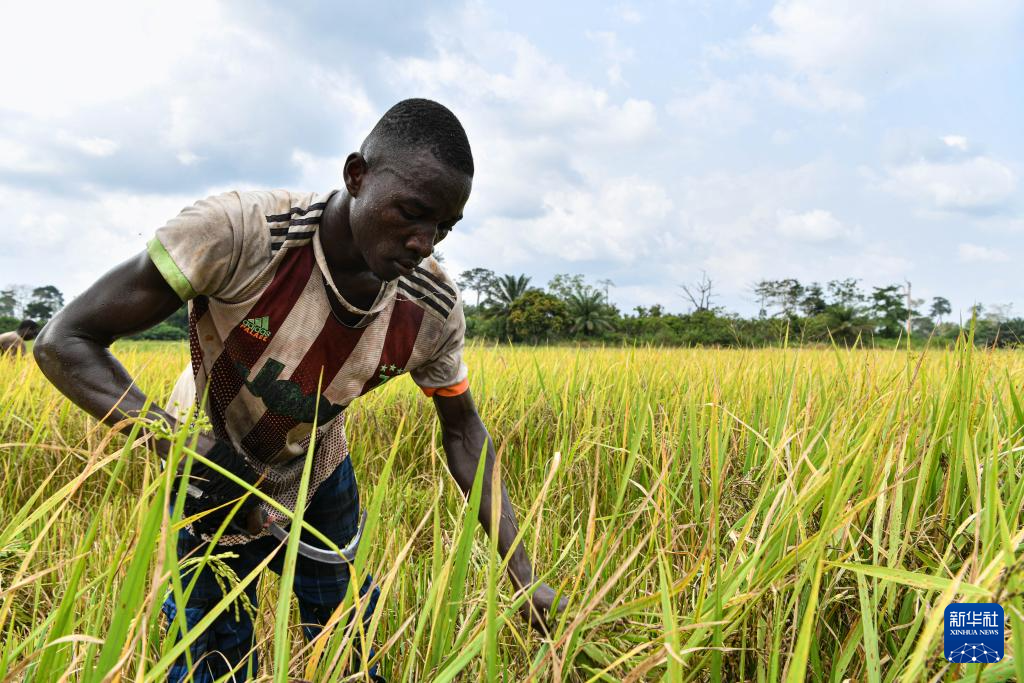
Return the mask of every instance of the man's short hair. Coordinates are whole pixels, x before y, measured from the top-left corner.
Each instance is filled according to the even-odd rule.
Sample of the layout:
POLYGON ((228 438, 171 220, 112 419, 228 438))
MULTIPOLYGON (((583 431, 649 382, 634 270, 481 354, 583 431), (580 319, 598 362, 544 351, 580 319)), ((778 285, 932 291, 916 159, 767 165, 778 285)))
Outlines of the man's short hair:
POLYGON ((37 322, 30 319, 25 319, 20 322, 16 331, 18 335, 24 339, 25 338, 30 335, 34 336, 38 334, 40 326, 37 322))
POLYGON ((446 107, 434 101, 420 98, 413 98, 398 102, 383 115, 362 144, 361 151, 371 165, 372 157, 406 149, 427 148, 443 163, 470 176, 474 174, 474 163, 468 139, 463 127, 455 115, 446 107))

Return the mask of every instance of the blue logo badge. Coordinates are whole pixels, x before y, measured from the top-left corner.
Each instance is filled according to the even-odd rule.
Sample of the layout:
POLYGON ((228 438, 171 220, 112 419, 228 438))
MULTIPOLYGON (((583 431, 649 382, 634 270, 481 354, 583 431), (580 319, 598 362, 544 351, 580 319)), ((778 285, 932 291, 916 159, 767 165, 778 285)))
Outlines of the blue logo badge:
POLYGON ((1000 661, 1004 655, 1004 610, 1000 605, 993 603, 952 603, 946 607, 944 615, 944 654, 947 661, 955 663, 992 663, 1000 661))

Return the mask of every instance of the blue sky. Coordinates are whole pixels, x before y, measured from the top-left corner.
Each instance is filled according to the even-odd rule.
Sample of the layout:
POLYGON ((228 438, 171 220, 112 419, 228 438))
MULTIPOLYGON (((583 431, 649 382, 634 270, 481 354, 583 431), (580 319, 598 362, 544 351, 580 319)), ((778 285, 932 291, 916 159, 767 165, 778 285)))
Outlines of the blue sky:
POLYGON ((658 302, 675 312, 688 309, 678 287, 707 273, 715 283, 717 303, 746 314, 757 311, 750 285, 762 278, 796 277, 806 282, 857 276, 865 287, 911 280, 915 297, 947 296, 960 311, 977 301, 990 305, 1018 304, 1012 314, 1024 315, 1024 289, 1013 274, 1024 253, 1024 141, 1019 131, 1024 114, 1024 10, 1019 2, 785 0, 773 3, 682 1, 661 3, 385 3, 354 9, 343 3, 197 2, 68 4, 59 10, 25 2, 5 10, 5 23, 16 28, 0 46, 0 205, 7 220, 0 229, 0 284, 55 284, 73 296, 117 261, 136 253, 158 226, 194 200, 227 189, 283 188, 319 191, 339 185, 340 165, 386 108, 406 96, 429 96, 453 108, 468 130, 478 171, 465 219, 441 247, 450 272, 481 265, 501 273, 527 273, 541 286, 559 271, 612 279, 611 297, 622 309, 658 302))

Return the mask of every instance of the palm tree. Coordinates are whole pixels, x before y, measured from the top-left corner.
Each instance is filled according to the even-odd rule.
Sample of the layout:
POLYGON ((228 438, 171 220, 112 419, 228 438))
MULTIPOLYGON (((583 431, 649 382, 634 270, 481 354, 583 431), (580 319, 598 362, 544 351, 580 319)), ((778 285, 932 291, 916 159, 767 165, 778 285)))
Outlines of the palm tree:
POLYGON ((579 290, 568 295, 566 299, 570 320, 570 329, 571 333, 595 334, 612 329, 613 325, 611 308, 603 302, 603 294, 600 290, 590 289, 585 291, 579 290))
POLYGON ((870 333, 871 325, 864 317, 859 314, 856 308, 848 305, 834 304, 826 309, 827 328, 833 340, 844 343, 851 344, 855 342, 860 338, 870 333))
POLYGON ((497 332, 500 338, 508 337, 509 329, 508 321, 513 303, 523 295, 529 288, 530 277, 523 274, 516 276, 506 274, 492 280, 487 287, 485 303, 487 315, 497 320, 497 332))
POLYGON ((531 278, 523 274, 516 276, 506 274, 495 279, 489 285, 485 302, 494 313, 507 316, 513 303, 527 291, 531 278))

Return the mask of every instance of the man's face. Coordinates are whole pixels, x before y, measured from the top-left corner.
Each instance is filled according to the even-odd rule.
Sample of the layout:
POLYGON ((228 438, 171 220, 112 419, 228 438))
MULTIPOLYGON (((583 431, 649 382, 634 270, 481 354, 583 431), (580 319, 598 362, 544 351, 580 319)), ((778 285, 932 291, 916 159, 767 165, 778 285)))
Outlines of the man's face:
POLYGON ((430 256, 436 243, 442 240, 460 219, 470 194, 472 177, 444 164, 426 149, 379 160, 358 179, 358 168, 353 169, 351 157, 346 166, 346 183, 352 196, 349 218, 354 241, 369 269, 382 279, 392 280, 402 275, 408 275, 421 260, 430 256))

